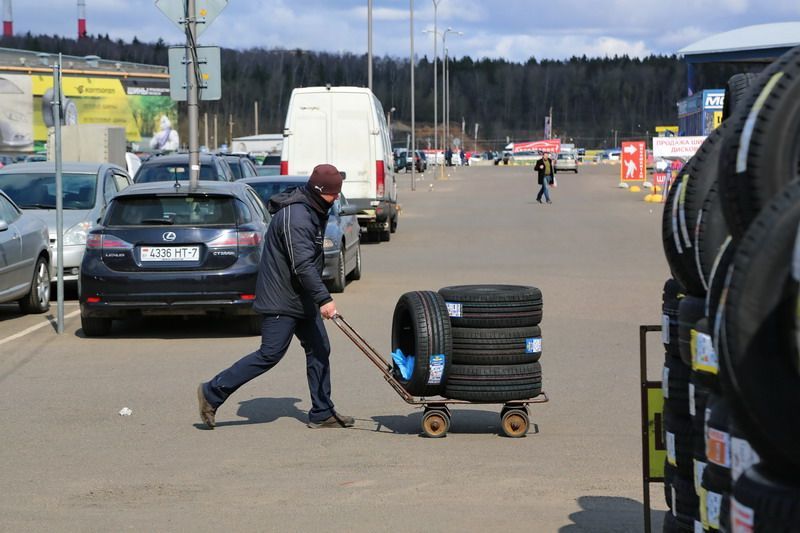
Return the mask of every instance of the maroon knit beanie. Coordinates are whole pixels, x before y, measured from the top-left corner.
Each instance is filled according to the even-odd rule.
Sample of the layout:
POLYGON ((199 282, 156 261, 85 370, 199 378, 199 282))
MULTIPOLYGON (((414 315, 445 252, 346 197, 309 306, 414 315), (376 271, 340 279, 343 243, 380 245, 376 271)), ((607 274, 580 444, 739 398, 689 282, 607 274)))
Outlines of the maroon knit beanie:
POLYGON ((333 194, 338 195, 341 191, 343 178, 337 168, 329 164, 320 164, 314 168, 308 182, 308 188, 320 194, 333 194))

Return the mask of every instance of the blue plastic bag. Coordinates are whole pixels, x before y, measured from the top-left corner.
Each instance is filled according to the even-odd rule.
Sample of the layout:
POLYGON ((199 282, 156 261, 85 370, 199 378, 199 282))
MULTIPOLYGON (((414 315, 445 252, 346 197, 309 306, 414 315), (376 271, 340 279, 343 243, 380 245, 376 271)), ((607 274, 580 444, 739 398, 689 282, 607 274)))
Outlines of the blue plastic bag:
POLYGON ((399 370, 401 375, 404 380, 409 380, 413 374, 415 362, 415 358, 413 355, 407 356, 398 348, 392 353, 392 357, 395 367, 399 370))

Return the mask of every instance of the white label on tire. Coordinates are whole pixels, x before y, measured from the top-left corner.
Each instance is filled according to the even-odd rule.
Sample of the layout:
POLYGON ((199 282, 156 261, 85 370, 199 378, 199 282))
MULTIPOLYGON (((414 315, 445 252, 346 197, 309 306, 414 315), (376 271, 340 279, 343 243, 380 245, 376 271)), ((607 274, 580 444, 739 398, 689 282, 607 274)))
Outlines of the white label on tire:
POLYGON ((731 533, 753 533, 754 527, 754 513, 752 509, 740 503, 732 496, 731 507, 731 533))
POLYGON ((526 338, 526 353, 529 354, 540 353, 542 350, 542 338, 526 338))
POLYGON ((719 373, 719 360, 711 338, 708 334, 698 332, 696 338, 696 347, 693 360, 693 369, 715 375, 719 373))
POLYGON ((704 533, 705 531, 702 522, 695 520, 694 523, 694 533, 704 533))
MULTIPOLYGON (((672 205, 672 215, 671 219, 672 223, 672 227, 673 239, 675 243, 677 252, 682 255, 683 249, 681 245, 680 230, 678 220, 678 205, 677 198, 674 198, 672 205)), ((677 187, 676 196, 680 195, 683 183, 678 181, 672 186, 677 187)))
POLYGON ((674 486, 671 486, 671 501, 672 503, 671 508, 673 516, 677 517, 677 502, 676 491, 674 486))
POLYGON ((718 530, 720 525, 720 515, 722 499, 722 495, 711 491, 706 491, 706 507, 707 519, 709 527, 713 528, 718 530))
POLYGON ((463 315, 463 305, 460 303, 450 302, 446 302, 446 306, 448 310, 448 313, 451 318, 461 318, 463 315))
POLYGON ((731 467, 732 483, 735 483, 745 470, 760 461, 759 455, 753 450, 748 441, 735 437, 731 437, 731 467))
POLYGON ((689 410, 690 416, 695 417, 696 415, 695 387, 693 383, 689 382, 689 410))
POLYGON ((669 399, 669 368, 664 365, 662 373, 662 392, 664 399, 669 399))
POLYGON ((428 385, 436 385, 441 384, 443 376, 445 364, 445 360, 444 355, 431 355, 429 358, 429 372, 428 385))
POLYGON ((703 474, 706 467, 708 463, 694 459, 694 482, 695 492, 699 495, 701 486, 703 474))
POLYGON ((667 459, 669 463, 673 466, 677 466, 676 455, 676 450, 675 437, 674 433, 667 431, 666 433, 667 459))
POLYGON ((662 343, 666 345, 670 344, 670 333, 669 329, 670 325, 670 319, 667 314, 663 314, 662 317, 662 343))

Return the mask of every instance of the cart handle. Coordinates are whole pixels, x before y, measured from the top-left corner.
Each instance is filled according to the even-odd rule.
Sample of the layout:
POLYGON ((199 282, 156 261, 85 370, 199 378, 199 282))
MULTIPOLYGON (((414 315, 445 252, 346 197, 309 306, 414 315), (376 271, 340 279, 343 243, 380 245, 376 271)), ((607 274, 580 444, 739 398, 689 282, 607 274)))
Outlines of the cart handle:
POLYGON ((347 322, 341 314, 337 313, 330 318, 339 328, 374 365, 380 369, 386 380, 398 393, 407 403, 416 404, 414 397, 408 393, 398 381, 393 374, 391 365, 347 322))

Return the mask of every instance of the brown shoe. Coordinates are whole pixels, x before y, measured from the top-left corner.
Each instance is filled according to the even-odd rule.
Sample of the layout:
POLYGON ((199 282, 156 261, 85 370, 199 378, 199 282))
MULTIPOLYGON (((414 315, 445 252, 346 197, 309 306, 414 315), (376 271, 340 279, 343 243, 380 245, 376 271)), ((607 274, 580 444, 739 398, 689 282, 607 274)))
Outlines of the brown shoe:
POLYGON ((215 425, 215 415, 216 411, 207 400, 204 393, 202 384, 200 384, 197 390, 200 416, 201 420, 207 425, 209 429, 214 429, 215 425))
POLYGON ((320 422, 313 422, 309 421, 307 425, 310 428, 316 429, 323 428, 334 428, 353 427, 355 420, 353 417, 344 415, 334 412, 332 416, 325 420, 320 422))

